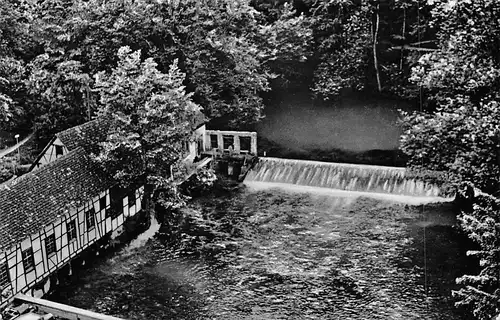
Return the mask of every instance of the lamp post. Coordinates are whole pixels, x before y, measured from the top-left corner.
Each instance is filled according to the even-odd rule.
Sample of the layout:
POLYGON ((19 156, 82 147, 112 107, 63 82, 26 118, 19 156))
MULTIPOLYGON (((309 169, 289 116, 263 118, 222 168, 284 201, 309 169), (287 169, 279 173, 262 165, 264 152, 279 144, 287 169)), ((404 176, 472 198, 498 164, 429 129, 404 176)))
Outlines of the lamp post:
MULTIPOLYGON (((17 164, 15 166, 15 174, 17 174, 17 166, 20 165, 20 152, 19 147, 18 145, 17 150, 18 155, 17 164)), ((19 134, 17 134, 14 136, 16 140, 16 145, 19 144, 19 134)))

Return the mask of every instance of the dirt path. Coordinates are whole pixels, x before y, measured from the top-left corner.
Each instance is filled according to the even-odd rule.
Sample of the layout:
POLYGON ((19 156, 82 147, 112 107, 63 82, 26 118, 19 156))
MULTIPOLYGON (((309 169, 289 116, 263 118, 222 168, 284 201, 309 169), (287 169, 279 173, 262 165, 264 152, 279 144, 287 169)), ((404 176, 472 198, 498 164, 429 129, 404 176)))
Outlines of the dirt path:
POLYGON ((19 148, 26 143, 29 139, 33 137, 34 133, 32 133, 21 141, 15 145, 2 150, 0 150, 0 158, 1 158, 13 152, 19 148))

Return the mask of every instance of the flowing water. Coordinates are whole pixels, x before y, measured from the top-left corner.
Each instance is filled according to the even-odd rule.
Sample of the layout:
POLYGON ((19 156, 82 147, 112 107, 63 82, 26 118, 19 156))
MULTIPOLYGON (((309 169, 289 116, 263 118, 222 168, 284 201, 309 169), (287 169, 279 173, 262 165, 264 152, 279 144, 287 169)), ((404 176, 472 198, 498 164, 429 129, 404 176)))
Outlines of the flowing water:
POLYGON ((410 205, 356 195, 348 197, 339 194, 278 188, 260 181, 260 188, 244 187, 230 193, 217 196, 211 195, 193 201, 190 206, 191 214, 216 230, 211 237, 200 231, 200 227, 190 228, 184 240, 195 240, 204 253, 200 256, 190 254, 190 250, 167 246, 156 240, 142 246, 116 253, 113 257, 95 262, 91 269, 81 271, 70 285, 62 288, 54 300, 129 319, 403 319, 426 319, 461 320, 469 318, 462 311, 454 308, 450 290, 457 288, 454 279, 466 272, 471 261, 466 258, 463 239, 454 230, 455 217, 448 204, 410 205))
POLYGON ((246 182, 262 182, 280 184, 288 184, 348 191, 382 194, 390 194, 389 198, 396 196, 430 197, 439 200, 444 195, 438 187, 430 183, 414 178, 407 177, 405 168, 364 165, 334 163, 274 158, 261 158, 254 168, 250 171, 245 179, 246 182))

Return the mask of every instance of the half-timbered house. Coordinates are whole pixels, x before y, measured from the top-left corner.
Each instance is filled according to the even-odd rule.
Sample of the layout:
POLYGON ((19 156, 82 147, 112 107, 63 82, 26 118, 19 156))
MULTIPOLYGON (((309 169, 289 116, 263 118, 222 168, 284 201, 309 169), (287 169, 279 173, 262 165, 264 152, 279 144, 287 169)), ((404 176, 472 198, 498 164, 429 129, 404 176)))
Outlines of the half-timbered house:
POLYGON ((141 202, 142 188, 125 192, 114 184, 90 158, 84 148, 78 147, 59 158, 25 175, 0 189, 0 248, 0 308, 7 304, 14 294, 29 292, 35 284, 46 281, 48 276, 62 267, 84 250, 104 236, 120 228, 127 217, 133 216, 141 210, 141 202))
MULTIPOLYGON (((67 264, 83 251, 101 239, 121 231, 126 220, 141 211, 143 187, 131 190, 123 190, 96 165, 90 157, 90 153, 96 150, 98 143, 105 140, 109 126, 108 120, 97 119, 58 133, 43 150, 32 166, 31 172, 7 184, 0 186, 0 310, 6 306, 17 293, 26 293, 40 297, 48 288, 48 278, 67 264), (45 288, 37 292, 33 288, 45 288)), ((184 162, 192 162, 203 146, 199 146, 204 137, 205 129, 203 123, 193 132, 193 136, 186 144, 186 152, 183 156, 184 162)))
POLYGON ((109 124, 109 120, 102 118, 98 118, 80 125, 65 130, 56 134, 39 155, 32 165, 31 170, 35 169, 55 160, 60 157, 79 147, 84 148, 87 152, 94 151, 100 141, 104 141, 108 132, 109 124))
MULTIPOLYGON (((108 132, 110 120, 102 118, 98 118, 78 126, 73 127, 56 134, 43 150, 33 163, 30 170, 36 169, 48 163, 53 161, 62 156, 79 147, 83 148, 88 152, 97 151, 98 143, 104 141, 108 132)), ((205 125, 201 117, 197 117, 195 121, 197 125, 190 139, 185 142, 185 153, 183 156, 183 162, 191 162, 205 150, 205 125)))

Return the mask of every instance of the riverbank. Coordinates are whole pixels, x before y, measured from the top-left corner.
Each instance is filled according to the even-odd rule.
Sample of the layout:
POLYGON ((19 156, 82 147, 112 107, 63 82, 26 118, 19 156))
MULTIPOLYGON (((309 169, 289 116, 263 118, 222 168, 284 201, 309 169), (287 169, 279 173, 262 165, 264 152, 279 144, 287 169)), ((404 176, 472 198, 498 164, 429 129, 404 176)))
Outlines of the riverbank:
POLYGON ((56 301, 130 319, 400 319, 467 319, 463 312, 454 308, 450 290, 457 288, 453 279, 464 273, 470 262, 466 257, 462 238, 454 231, 454 215, 446 205, 426 206, 424 215, 421 208, 364 198, 352 199, 285 192, 277 190, 252 192, 239 185, 230 191, 220 191, 195 200, 189 206, 189 216, 199 220, 197 225, 211 225, 211 233, 202 233, 199 229, 187 228, 179 245, 169 245, 157 239, 138 249, 118 252, 110 258, 95 262, 91 268, 75 275, 75 281, 59 291, 56 301))

